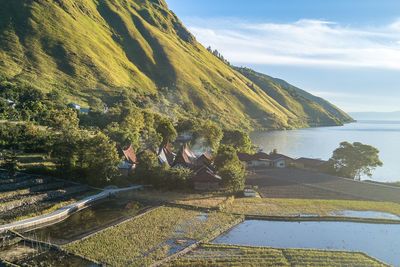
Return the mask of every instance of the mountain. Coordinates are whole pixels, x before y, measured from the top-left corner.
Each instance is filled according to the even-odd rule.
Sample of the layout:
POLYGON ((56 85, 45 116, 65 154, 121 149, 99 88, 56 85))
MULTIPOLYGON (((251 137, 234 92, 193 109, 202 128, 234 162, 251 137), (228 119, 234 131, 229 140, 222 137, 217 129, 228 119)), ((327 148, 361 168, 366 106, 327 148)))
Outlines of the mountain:
POLYGON ((319 97, 315 96, 280 79, 274 78, 264 74, 260 73, 248 68, 236 68, 237 71, 254 83, 250 87, 256 86, 260 88, 268 95, 275 99, 279 104, 297 116, 298 119, 309 125, 333 125, 352 121, 352 118, 347 114, 327 101, 319 97))
POLYGON ((357 120, 372 120, 391 121, 400 121, 400 111, 396 111, 392 112, 353 112, 349 114, 354 117, 357 120))
POLYGON ((269 78, 253 72, 234 68, 205 49, 184 26, 163 0, 0 0, 0 74, 10 80, 26 82, 44 91, 58 90, 69 101, 88 106, 94 101, 102 101, 110 105, 117 95, 127 94, 140 105, 173 117, 192 116, 210 118, 228 127, 277 129, 323 125, 336 125, 352 120, 349 116, 327 102, 292 86, 280 80, 269 78))

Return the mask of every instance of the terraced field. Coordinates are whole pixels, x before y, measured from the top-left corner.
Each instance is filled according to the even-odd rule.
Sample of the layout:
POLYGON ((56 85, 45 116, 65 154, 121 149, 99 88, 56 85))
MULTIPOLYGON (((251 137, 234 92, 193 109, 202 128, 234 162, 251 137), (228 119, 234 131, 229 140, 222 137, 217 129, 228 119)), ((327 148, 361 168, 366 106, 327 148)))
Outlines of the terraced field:
POLYGON ((348 266, 369 267, 388 266, 361 253, 339 252, 310 250, 288 249, 280 249, 257 247, 247 247, 226 245, 204 244, 197 249, 177 259, 166 264, 166 266, 227 266, 299 266, 316 266, 320 267, 325 266, 348 266))
POLYGON ((240 218, 232 215, 217 212, 205 214, 198 211, 189 210, 177 208, 163 207, 153 210, 139 217, 116 226, 107 229, 88 238, 65 246, 68 251, 111 266, 148 266, 154 262, 162 259, 206 238, 213 238, 233 224, 236 224, 240 218))
POLYGON ((19 173, 14 177, 10 178, 4 173, 0 173, 0 224, 4 224, 27 217, 42 214, 53 210, 69 203, 76 201, 76 199, 90 192, 90 188, 86 186, 47 177, 44 177, 19 173))

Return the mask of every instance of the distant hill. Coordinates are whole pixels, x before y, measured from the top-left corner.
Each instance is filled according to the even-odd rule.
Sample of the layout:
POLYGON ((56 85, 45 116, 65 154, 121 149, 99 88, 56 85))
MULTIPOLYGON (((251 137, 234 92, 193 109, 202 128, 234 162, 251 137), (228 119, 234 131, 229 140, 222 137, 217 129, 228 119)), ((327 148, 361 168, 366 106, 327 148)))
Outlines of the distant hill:
POLYGON ((349 114, 355 119, 358 120, 377 120, 396 121, 400 121, 400 111, 397 111, 393 112, 353 112, 349 114))
POLYGON ((236 69, 206 50, 184 26, 163 0, 0 0, 0 74, 10 80, 27 82, 44 91, 57 90, 69 100, 85 106, 100 100, 108 104, 119 94, 128 94, 141 106, 149 108, 174 118, 185 116, 192 116, 210 118, 228 127, 280 129, 321 125, 337 125, 352 120, 347 114, 324 100, 307 93, 281 80, 271 78, 247 69, 236 69))

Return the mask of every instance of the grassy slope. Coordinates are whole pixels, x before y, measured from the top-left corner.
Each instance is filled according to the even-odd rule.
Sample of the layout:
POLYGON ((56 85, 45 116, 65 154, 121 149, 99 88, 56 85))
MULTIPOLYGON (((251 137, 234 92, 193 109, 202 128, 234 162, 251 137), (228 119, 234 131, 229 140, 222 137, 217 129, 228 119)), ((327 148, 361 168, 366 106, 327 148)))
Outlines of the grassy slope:
POLYGON ((239 72, 252 81, 255 85, 260 87, 266 93, 271 96, 281 105, 295 114, 306 123, 315 124, 313 123, 322 124, 333 124, 343 122, 348 122, 353 121, 351 117, 322 98, 317 97, 309 93, 290 84, 283 80, 274 78, 269 76, 252 70, 248 68, 236 68, 239 72))
POLYGON ((99 97, 106 101, 126 88, 136 93, 138 97, 145 95, 158 95, 158 101, 153 101, 153 108, 174 117, 187 112, 193 115, 213 118, 228 126, 286 128, 307 126, 314 123, 331 124, 340 123, 345 116, 335 108, 327 104, 324 108, 334 110, 339 117, 328 116, 321 106, 311 101, 303 108, 303 102, 298 102, 295 108, 285 106, 272 95, 256 86, 250 86, 252 82, 208 52, 204 47, 200 45, 168 8, 163 0, 53 0, 49 1, 7 0, 0 0, 0 73, 10 78, 32 82, 36 86, 45 90, 60 88, 66 95, 69 100, 84 104, 93 97, 99 97), (297 112, 307 108, 308 112, 297 112))

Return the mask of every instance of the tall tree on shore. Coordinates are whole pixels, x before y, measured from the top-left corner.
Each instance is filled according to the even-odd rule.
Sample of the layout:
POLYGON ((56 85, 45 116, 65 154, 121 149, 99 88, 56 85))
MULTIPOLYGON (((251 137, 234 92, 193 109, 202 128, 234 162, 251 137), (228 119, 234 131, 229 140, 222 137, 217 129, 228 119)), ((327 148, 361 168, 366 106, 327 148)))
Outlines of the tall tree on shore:
POLYGON ((379 167, 383 165, 383 164, 379 158, 379 150, 372 146, 363 144, 359 142, 352 143, 346 142, 342 142, 339 147, 333 153, 333 155, 329 161, 331 167, 334 171, 337 174, 354 179, 360 180, 363 175, 370 177, 372 176, 372 171, 379 167))

